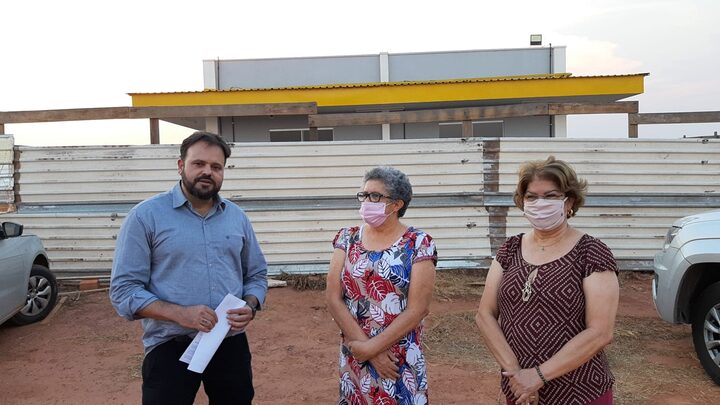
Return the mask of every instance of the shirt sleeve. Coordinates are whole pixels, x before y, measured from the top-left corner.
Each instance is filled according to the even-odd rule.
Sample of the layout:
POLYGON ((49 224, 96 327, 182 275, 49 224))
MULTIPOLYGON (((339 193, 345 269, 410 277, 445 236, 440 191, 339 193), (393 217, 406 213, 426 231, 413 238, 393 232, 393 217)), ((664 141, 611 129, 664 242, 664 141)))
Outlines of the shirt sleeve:
POLYGON ((146 289, 150 279, 151 261, 151 252, 150 245, 151 235, 146 226, 139 217, 137 210, 133 209, 129 213, 122 225, 117 239, 111 274, 110 291, 110 301, 119 315, 129 320, 139 319, 137 312, 144 308, 159 298, 146 289))
POLYGON ((415 255, 412 261, 413 264, 423 261, 428 260, 432 260, 434 265, 437 265, 438 256, 435 243, 431 236, 423 232, 418 235, 419 237, 416 241, 416 248, 415 255))
POLYGON ((587 244, 585 250, 585 257, 583 269, 583 277, 587 277, 596 272, 609 271, 614 271, 617 275, 618 271, 617 264, 613 254, 607 245, 598 239, 592 238, 587 244))
POLYGON ((334 238, 332 244, 334 248, 338 249, 342 249, 343 251, 347 251, 349 240, 349 228, 341 228, 337 233, 334 238))
POLYGON ((267 291, 267 263, 256 237, 252 225, 247 217, 245 217, 245 232, 246 238, 241 255, 241 260, 243 272, 243 296, 254 295, 258 300, 260 306, 265 302, 267 291))
POLYGON ((495 260, 501 265, 502 269, 506 269, 509 267, 508 264, 510 246, 513 240, 512 238, 508 238, 501 246, 496 253, 495 260))

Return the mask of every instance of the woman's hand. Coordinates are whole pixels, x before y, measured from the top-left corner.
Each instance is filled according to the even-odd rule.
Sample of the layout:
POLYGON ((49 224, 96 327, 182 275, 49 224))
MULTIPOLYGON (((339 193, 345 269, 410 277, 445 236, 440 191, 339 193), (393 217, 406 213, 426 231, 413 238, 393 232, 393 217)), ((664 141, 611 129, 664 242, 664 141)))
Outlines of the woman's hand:
POLYGON ((501 373, 505 376, 509 378, 509 384, 516 400, 516 404, 520 404, 524 405, 537 403, 538 397, 537 391, 543 386, 543 382, 540 378, 535 369, 531 368, 532 369, 524 369, 513 371, 505 371, 501 373))
POLYGON ((397 359, 388 349, 374 357, 369 360, 372 365, 378 373, 382 378, 387 379, 397 380, 399 377, 399 368, 397 364, 397 359))
POLYGON ((362 362, 370 360, 379 355, 370 340, 360 341, 356 340, 354 341, 350 341, 347 346, 354 358, 362 362))
POLYGON ((369 361, 382 378, 396 380, 399 376, 399 368, 397 364, 398 361, 396 357, 389 349, 377 354, 373 344, 369 339, 365 341, 350 341, 347 346, 355 359, 361 362, 369 361))

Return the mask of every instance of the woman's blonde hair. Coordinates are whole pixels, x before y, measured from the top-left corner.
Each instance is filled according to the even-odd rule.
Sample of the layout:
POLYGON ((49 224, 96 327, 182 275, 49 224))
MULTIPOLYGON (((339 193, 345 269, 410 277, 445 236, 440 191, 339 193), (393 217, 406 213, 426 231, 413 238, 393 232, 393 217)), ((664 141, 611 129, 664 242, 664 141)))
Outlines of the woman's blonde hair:
POLYGON ((527 161, 521 165, 518 173, 519 179, 513 198, 515 205, 522 210, 524 209, 524 197, 528 187, 529 183, 536 179, 540 179, 553 182, 558 188, 562 192, 569 198, 573 199, 572 211, 568 213, 568 217, 574 216, 585 201, 585 197, 587 189, 587 182, 583 179, 578 178, 574 170, 569 164, 564 161, 556 159, 554 156, 550 156, 545 160, 527 161))

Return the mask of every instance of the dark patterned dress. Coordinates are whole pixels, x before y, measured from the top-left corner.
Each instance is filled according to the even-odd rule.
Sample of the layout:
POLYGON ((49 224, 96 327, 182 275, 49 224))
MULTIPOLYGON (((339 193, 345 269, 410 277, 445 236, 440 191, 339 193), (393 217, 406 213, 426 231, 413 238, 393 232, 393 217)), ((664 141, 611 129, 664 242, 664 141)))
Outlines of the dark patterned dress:
MULTIPOLYGON (((585 301, 583 289, 583 280, 594 272, 609 271, 617 272, 617 265, 609 248, 602 241, 585 234, 568 254, 556 260, 537 266, 526 263, 521 254, 522 234, 509 238, 497 252, 496 259, 504 270, 498 297, 499 323, 505 338, 515 354, 522 368, 531 368, 544 362, 554 355, 570 340, 585 329, 585 301), (532 294, 527 302, 521 301, 522 289, 530 273, 538 268, 537 276, 532 284, 532 294)), ((540 404, 582 405, 593 401, 612 388, 614 381, 605 353, 601 350, 587 362, 571 372, 552 380, 539 391, 540 404)), ((502 390, 509 400, 514 398, 507 377, 502 377, 502 390)))
MULTIPOLYGON (((341 228, 333 242, 333 246, 347 252, 341 276, 345 305, 367 336, 372 337, 382 332, 406 308, 413 264, 426 260, 438 261, 435 246, 430 235, 411 227, 390 247, 383 251, 369 251, 364 248, 361 239, 361 227, 341 228)), ((425 359, 422 347, 423 322, 389 349, 398 360, 400 378, 396 380, 381 378, 370 362, 359 362, 351 355, 343 335, 339 360, 340 372, 340 388, 339 405, 387 405, 394 404, 423 405, 428 403, 427 395, 428 385, 425 359)))

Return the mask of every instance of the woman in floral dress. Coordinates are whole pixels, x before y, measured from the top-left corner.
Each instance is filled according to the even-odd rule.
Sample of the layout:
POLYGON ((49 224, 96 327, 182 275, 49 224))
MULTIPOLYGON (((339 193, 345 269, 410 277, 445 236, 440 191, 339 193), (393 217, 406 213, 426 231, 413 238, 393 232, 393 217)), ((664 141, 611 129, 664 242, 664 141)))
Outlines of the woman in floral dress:
POLYGON ((340 229, 333 242, 334 250, 327 279, 326 296, 329 310, 341 331, 339 404, 428 404, 428 381, 425 359, 422 347, 423 319, 428 313, 433 290, 437 257, 435 245, 431 237, 423 231, 400 222, 412 197, 412 188, 406 176, 398 170, 390 167, 377 167, 366 173, 363 183, 363 190, 356 195, 362 203, 360 214, 364 221, 364 225, 340 229))

